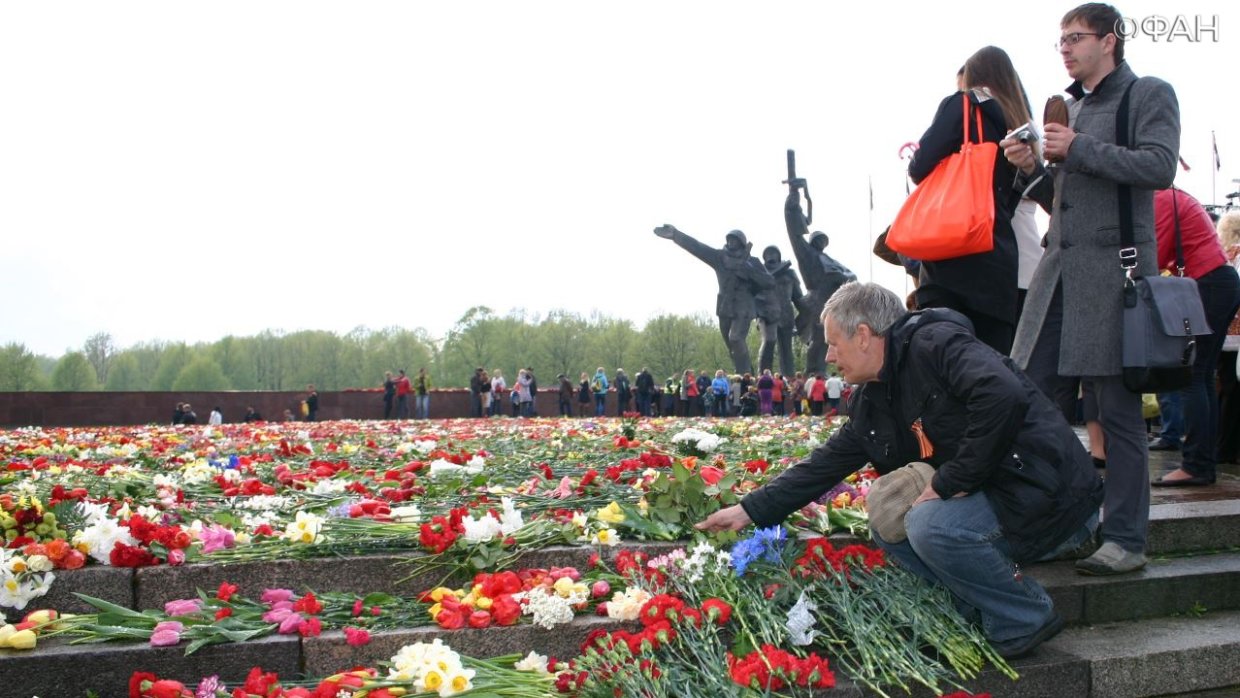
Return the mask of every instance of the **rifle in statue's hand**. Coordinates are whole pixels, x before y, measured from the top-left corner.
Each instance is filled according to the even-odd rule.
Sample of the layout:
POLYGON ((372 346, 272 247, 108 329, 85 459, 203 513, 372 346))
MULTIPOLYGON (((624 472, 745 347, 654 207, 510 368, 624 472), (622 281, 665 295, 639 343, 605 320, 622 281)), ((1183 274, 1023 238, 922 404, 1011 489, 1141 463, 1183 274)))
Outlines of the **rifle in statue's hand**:
POLYGON ((795 151, 791 149, 787 149, 787 179, 782 182, 788 185, 790 193, 795 193, 803 191, 807 203, 807 207, 804 216, 806 226, 812 223, 812 216, 813 204, 808 189, 807 180, 796 177, 795 151))

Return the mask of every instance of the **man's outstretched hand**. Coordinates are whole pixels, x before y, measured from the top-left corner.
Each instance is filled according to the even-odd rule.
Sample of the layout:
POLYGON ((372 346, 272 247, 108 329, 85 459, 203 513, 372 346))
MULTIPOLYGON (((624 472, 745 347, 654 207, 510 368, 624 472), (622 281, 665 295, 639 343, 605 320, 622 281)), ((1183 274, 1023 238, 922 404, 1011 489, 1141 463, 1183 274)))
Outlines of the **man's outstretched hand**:
POLYGON ((705 520, 695 525, 695 529, 709 532, 730 531, 738 531, 753 522, 740 504, 727 507, 712 514, 705 520))
POLYGON ((659 237, 667 239, 672 239, 677 231, 675 227, 669 224, 664 224, 654 229, 654 234, 659 237))

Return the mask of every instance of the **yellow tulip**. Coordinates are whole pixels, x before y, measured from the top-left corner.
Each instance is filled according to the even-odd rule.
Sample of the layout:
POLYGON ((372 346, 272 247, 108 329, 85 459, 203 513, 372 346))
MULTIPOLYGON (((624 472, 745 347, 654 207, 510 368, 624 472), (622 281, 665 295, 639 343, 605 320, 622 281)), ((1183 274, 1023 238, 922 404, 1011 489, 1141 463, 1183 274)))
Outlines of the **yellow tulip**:
POLYGON ((34 649, 38 638, 32 630, 27 629, 14 632, 7 640, 7 646, 13 649, 24 650, 34 649))

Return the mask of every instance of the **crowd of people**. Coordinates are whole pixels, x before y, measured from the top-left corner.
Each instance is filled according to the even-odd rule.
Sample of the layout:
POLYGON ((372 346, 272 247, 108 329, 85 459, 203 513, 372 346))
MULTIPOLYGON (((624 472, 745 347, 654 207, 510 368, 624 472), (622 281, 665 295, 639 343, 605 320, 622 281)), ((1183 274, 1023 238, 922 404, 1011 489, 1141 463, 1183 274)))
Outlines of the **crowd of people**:
MULTIPOLYGON (((828 492, 848 474, 871 463, 880 475, 867 496, 871 536, 898 564, 951 592, 961 612, 977 622, 1001 657, 1024 657, 1065 626, 1046 590, 1020 566, 1074 552, 1076 571, 1089 575, 1125 575, 1145 568, 1151 487, 1207 487, 1215 483, 1221 436, 1226 458, 1234 458, 1238 415, 1234 349, 1220 356, 1240 309, 1240 214, 1228 214, 1216 226, 1201 203, 1172 185, 1180 158, 1180 110, 1173 87, 1156 77, 1138 77, 1125 59, 1124 19, 1112 5, 1090 2, 1066 12, 1056 47, 1072 84, 1049 102, 1040 133, 1022 134, 1033 121, 1028 98, 1008 54, 990 45, 972 54, 958 74, 958 90, 942 101, 909 166, 910 178, 922 183, 967 141, 996 144, 993 172, 993 250, 932 261, 911 259, 879 242, 875 253, 908 269, 918 286, 906 301, 876 284, 847 283, 828 301, 822 317, 831 360, 856 389, 848 404, 850 419, 806 459, 698 525, 709 532, 775 525, 828 492), (1168 407, 1163 434, 1150 441, 1141 396, 1123 382, 1124 289, 1129 278, 1175 274, 1195 280, 1210 331, 1197 337, 1191 385, 1161 400, 1182 405, 1182 423, 1168 407), (1182 462, 1151 483, 1149 448, 1183 451, 1182 462), (1035 205, 1050 214, 1049 230, 1039 231, 1032 216, 1035 205), (1071 426, 1079 415, 1088 428, 1088 451, 1071 426), (1216 378, 1226 393, 1221 410, 1216 378)), ((799 209, 799 193, 793 189, 785 210, 799 209)))

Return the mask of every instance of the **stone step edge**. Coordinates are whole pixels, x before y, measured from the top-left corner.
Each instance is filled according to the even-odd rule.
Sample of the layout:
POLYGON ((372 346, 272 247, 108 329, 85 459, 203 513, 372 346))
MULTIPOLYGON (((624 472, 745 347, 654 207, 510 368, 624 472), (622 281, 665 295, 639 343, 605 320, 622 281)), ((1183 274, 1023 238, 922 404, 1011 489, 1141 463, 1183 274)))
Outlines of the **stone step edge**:
MULTIPOLYGON (((1014 683, 992 667, 966 685, 971 691, 1015 698, 1051 695, 1070 695, 1106 698, 1113 696, 1151 696, 1240 685, 1240 665, 1233 660, 1240 654, 1240 611, 1224 611, 1197 617, 1186 616, 1100 624, 1067 629, 1027 658, 1012 663, 1022 677, 1014 683)), ((496 637, 520 641, 523 649, 564 657, 576 655, 576 647, 590 630, 636 626, 606 619, 586 617, 548 631, 526 624, 514 628, 444 631, 433 627, 377 632, 368 646, 350 647, 340 631, 328 632, 317 638, 277 637, 207 648, 186 658, 181 647, 154 648, 136 642, 73 646, 62 644, 24 653, 0 649, 0 660, 15 670, 55 669, 57 665, 81 667, 85 676, 101 676, 99 689, 123 691, 116 683, 138 668, 154 669, 169 677, 192 682, 220 668, 211 661, 227 662, 236 674, 224 677, 236 682, 254 663, 289 675, 294 672, 323 676, 345 668, 389 658, 402 645, 439 638, 460 653, 484 658, 512 653, 507 648, 490 652, 482 651, 496 637), (274 664, 253 658, 257 650, 281 657, 274 664), (85 661, 91 654, 101 655, 99 668, 85 661)), ((816 693, 825 698, 868 695, 842 675, 836 689, 816 693)), ((30 695, 30 684, 15 693, 0 687, 0 698, 30 695)), ((912 696, 931 695, 927 689, 915 689, 912 696)))

